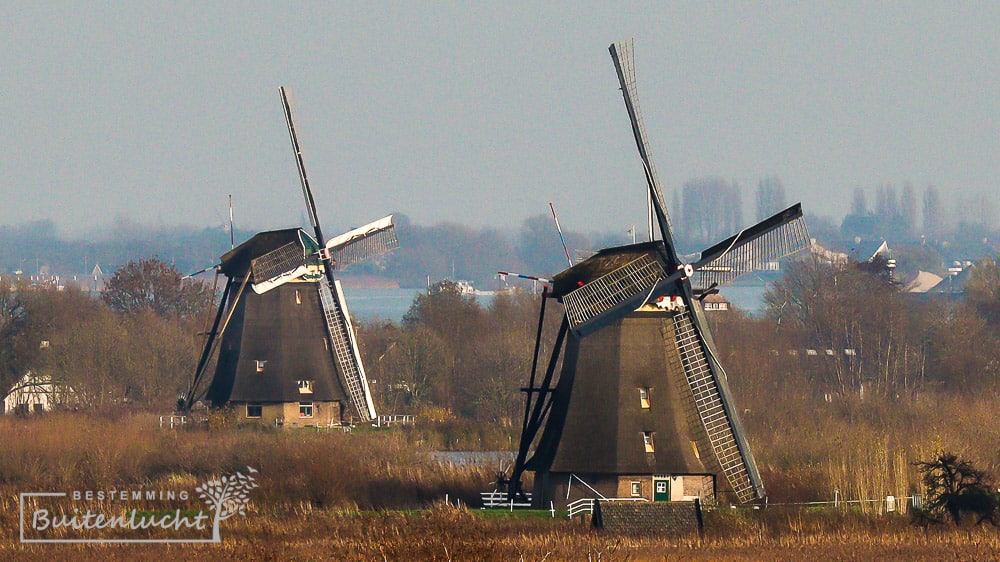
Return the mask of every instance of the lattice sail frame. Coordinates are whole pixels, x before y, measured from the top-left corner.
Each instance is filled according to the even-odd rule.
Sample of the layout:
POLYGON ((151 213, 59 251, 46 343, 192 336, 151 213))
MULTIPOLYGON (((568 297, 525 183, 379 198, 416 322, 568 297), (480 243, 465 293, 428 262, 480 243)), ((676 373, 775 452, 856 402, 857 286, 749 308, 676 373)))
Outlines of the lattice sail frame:
POLYGON ((320 246, 309 236, 305 232, 300 230, 298 234, 299 242, 290 242, 263 255, 251 260, 251 269, 254 281, 252 287, 255 293, 262 294, 276 287, 309 274, 313 270, 319 267, 319 263, 315 256, 320 246))
POLYGON ((383 218, 330 239, 325 246, 339 269, 343 269, 351 265, 386 253, 399 247, 399 243, 392 220, 392 215, 383 218))
POLYGON ((633 123, 633 131, 649 186, 655 200, 655 205, 665 221, 668 232, 661 233, 665 239, 673 240, 673 227, 671 218, 667 209, 654 164, 650 155, 649 144, 643 117, 639 108, 634 56, 634 47, 633 40, 613 44, 610 49, 617 70, 619 74, 619 82, 623 92, 627 110, 633 123))
POLYGON ((355 409, 362 421, 367 422, 375 418, 375 410, 364 369, 340 282, 335 279, 333 292, 326 278, 318 281, 320 300, 332 346, 332 352, 341 370, 344 386, 355 409))
POLYGON ((768 264, 809 247, 810 237, 804 218, 799 217, 744 243, 734 240, 733 247, 715 259, 697 268, 692 279, 692 286, 703 289, 714 285, 724 285, 745 274, 768 268, 768 264))
POLYGON ((636 297, 649 292, 656 283, 667 276, 662 264, 651 255, 644 254, 620 267, 586 284, 564 296, 563 301, 571 328, 574 329, 593 320, 636 297))
POLYGON ((734 425, 709 358, 706 353, 707 345, 703 337, 695 328, 690 316, 691 312, 686 310, 672 314, 672 331, 665 331, 665 344, 677 349, 685 381, 690 391, 685 397, 689 400, 688 411, 701 430, 696 432, 697 444, 700 454, 709 453, 740 502, 745 504, 763 495, 763 487, 759 491, 753 482, 759 482, 756 466, 748 447, 741 447, 737 430, 734 425))

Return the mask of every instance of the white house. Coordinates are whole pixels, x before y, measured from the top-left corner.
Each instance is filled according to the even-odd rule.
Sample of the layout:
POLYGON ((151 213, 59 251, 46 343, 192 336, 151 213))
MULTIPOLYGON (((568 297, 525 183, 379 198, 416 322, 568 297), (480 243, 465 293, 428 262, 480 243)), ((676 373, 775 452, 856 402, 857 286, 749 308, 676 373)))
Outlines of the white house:
POLYGON ((75 393, 73 389, 64 383, 53 381, 51 376, 35 374, 29 371, 7 392, 4 398, 4 414, 24 414, 50 411, 58 405, 68 404, 75 400, 75 393))

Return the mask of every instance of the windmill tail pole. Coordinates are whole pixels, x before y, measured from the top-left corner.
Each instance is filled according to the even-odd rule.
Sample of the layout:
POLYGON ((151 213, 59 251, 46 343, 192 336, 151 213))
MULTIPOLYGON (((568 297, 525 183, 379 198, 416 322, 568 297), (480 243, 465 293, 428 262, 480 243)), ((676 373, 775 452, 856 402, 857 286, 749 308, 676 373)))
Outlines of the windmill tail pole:
POLYGON ((553 203, 550 202, 549 204, 556 228, 560 238, 569 267, 572 267, 573 265, 563 233, 561 229, 553 203))
POLYGON ((517 273, 502 271, 498 271, 498 275, 502 277, 510 276, 513 277, 530 280, 537 281, 551 285, 554 282, 550 279, 544 278, 543 277, 533 276, 517 273))
POLYGON ((221 264, 216 264, 211 266, 210 266, 189 274, 185 275, 181 278, 182 280, 195 277, 196 276, 206 272, 210 270, 217 269, 219 268, 221 264))

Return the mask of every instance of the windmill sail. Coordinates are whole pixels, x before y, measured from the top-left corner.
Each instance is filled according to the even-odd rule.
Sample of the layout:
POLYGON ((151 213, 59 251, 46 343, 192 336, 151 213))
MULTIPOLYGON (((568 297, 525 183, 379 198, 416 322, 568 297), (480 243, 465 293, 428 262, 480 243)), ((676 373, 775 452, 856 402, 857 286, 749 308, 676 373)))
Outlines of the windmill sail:
MULTIPOLYGON (((333 266, 330 251, 320 253, 326 279, 319 282, 320 302, 331 344, 331 352, 339 368, 343 383, 355 411, 362 421, 371 421, 376 415, 361 359, 340 285, 333 275, 333 266)), ((330 249, 324 240, 295 127, 293 112, 285 88, 281 87, 279 91, 300 178, 300 182, 318 244, 330 249)), ((395 239, 390 216, 389 223, 373 228, 374 237, 362 233, 357 236, 346 233, 347 238, 338 247, 348 246, 353 238, 357 238, 361 246, 353 254, 353 258, 363 254, 364 240, 369 239, 390 249, 385 238, 395 239)), ((339 243, 333 242, 333 248, 337 248, 339 243)))
POLYGON ((700 260, 694 264, 695 274, 691 283, 696 287, 705 288, 715 285, 723 285, 747 273, 767 268, 769 264, 808 247, 810 243, 810 236, 803 217, 800 204, 797 204, 723 241, 704 251, 700 260))
POLYGON ((633 133, 636 144, 643 166, 652 205, 656 214, 662 236, 667 244, 672 246, 673 233, 670 217, 667 212, 658 178, 650 154, 644 123, 638 105, 638 99, 633 51, 633 47, 631 42, 612 44, 609 48, 616 70, 625 104, 632 126, 633 133))
POLYGON ((654 253, 641 253, 636 257, 565 295, 563 301, 571 329, 578 333, 586 333, 599 327, 603 318, 612 318, 620 309, 629 312, 637 308, 648 295, 657 282, 667 277, 662 263, 656 258, 654 253))
POLYGON ((301 278, 310 272, 310 265, 319 266, 315 256, 319 248, 315 241, 300 229, 297 241, 293 241, 251 260, 251 266, 254 282, 252 286, 254 291, 258 294, 262 294, 276 287, 295 279, 301 278))
POLYGON ((716 375, 716 369, 706 352, 708 344, 696 328, 688 310, 673 315, 673 341, 666 341, 667 346, 676 346, 690 394, 686 396, 689 410, 695 414, 703 431, 696 432, 699 449, 714 456, 728 484, 736 494, 741 503, 764 497, 764 491, 755 462, 744 437, 740 421, 731 411, 731 401, 725 379, 716 375))
POLYGON ((383 218, 330 239, 326 246, 338 268, 343 269, 351 265, 383 254, 399 247, 399 243, 392 220, 392 215, 383 218))
POLYGON ((326 282, 320 281, 319 286, 320 298, 329 335, 333 344, 332 351, 340 368, 344 386, 355 409, 363 421, 370 421, 376 417, 375 411, 349 314, 339 281, 334 282, 334 293, 326 282))

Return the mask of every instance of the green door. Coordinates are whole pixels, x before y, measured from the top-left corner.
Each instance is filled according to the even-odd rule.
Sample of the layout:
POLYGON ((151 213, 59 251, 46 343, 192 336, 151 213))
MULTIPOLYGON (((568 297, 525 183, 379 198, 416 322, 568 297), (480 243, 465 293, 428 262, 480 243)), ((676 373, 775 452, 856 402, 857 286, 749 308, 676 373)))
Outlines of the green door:
POLYGON ((670 501, 670 497, 669 480, 665 478, 653 478, 653 501, 670 501))

